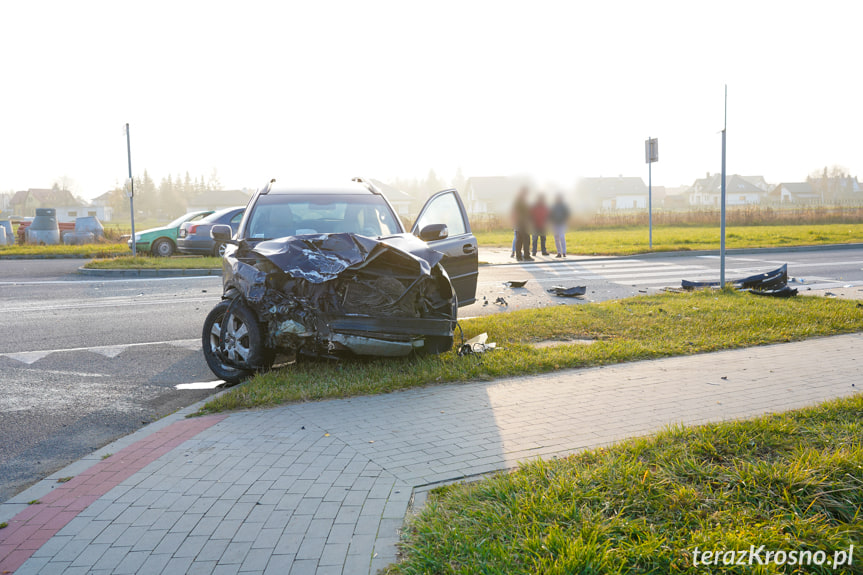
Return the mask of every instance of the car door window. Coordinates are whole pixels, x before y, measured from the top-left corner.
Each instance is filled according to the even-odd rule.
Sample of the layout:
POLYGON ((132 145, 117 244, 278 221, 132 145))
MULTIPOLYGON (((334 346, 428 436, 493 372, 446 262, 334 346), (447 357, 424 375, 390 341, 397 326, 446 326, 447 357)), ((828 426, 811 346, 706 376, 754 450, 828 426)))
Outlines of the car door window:
POLYGON ((430 201, 417 221, 417 230, 422 230, 425 226, 433 224, 446 224, 448 229, 449 236, 455 236, 463 234, 467 231, 460 205, 453 193, 447 193, 439 196, 430 201))

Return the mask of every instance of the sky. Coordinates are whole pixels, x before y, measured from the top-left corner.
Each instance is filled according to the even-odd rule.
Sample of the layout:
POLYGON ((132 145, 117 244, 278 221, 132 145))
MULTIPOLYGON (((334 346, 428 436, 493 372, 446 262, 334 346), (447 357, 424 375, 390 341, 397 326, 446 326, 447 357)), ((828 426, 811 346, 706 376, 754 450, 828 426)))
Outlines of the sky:
POLYGON ((762 175, 771 183, 802 181, 813 170, 838 164, 863 179, 863 76, 858 65, 863 47, 863 1, 601 1, 316 1, 60 1, 32 0, 0 3, 0 192, 47 187, 62 176, 74 182, 72 191, 86 199, 101 195, 129 175, 124 124, 130 123, 132 171, 139 176, 145 169, 157 182, 170 174, 210 175, 215 167, 224 188, 259 187, 273 177, 282 182, 337 182, 359 175, 381 179, 425 177, 431 169, 448 181, 460 170, 466 176, 523 175, 568 186, 582 176, 641 176, 647 181, 643 142, 649 137, 659 138, 659 161, 652 166, 653 185, 680 186, 720 170, 725 86, 727 90, 727 173, 762 175))

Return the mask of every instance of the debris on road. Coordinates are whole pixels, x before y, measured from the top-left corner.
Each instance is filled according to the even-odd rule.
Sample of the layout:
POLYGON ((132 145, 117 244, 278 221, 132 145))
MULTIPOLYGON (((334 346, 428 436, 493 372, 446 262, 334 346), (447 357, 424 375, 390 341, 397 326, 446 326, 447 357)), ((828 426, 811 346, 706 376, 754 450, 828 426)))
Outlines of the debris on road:
POLYGON ((506 282, 503 284, 511 288, 519 288, 524 287, 528 280, 519 281, 511 280, 506 282))
POLYGON ((547 290, 547 292, 559 297, 575 297, 582 296, 586 294, 586 286, 576 286, 568 288, 560 286, 553 286, 547 290))
POLYGON ((463 343, 460 347, 457 353, 459 357, 467 355, 478 355, 496 348, 496 342, 487 343, 488 334, 484 332, 463 343))
POLYGON ((496 304, 503 306, 508 306, 508 304, 506 300, 502 297, 498 297, 494 302, 496 304))
MULTIPOLYGON (((759 295, 778 297, 789 297, 797 295, 797 289, 788 287, 787 263, 771 271, 727 282, 737 289, 759 295)), ((682 280, 681 284, 682 288, 687 290, 710 287, 719 287, 719 282, 705 282, 682 280)))

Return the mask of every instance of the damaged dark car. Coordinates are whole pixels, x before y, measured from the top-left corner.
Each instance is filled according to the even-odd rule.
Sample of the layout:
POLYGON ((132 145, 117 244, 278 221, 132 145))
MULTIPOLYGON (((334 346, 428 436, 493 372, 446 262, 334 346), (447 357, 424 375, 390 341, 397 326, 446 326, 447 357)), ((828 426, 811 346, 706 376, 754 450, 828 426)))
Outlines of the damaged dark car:
POLYGON ((228 226, 213 226, 212 238, 228 245, 223 258, 223 299, 205 319, 202 336, 204 355, 209 367, 221 379, 235 384, 256 371, 305 355, 337 359, 349 355, 393 357, 417 353, 439 354, 452 348, 459 307, 475 301, 478 263, 477 247, 462 200, 453 188, 431 196, 408 234, 383 192, 371 182, 356 179, 348 184, 325 188, 282 188, 271 182, 252 197, 235 237, 228 226))

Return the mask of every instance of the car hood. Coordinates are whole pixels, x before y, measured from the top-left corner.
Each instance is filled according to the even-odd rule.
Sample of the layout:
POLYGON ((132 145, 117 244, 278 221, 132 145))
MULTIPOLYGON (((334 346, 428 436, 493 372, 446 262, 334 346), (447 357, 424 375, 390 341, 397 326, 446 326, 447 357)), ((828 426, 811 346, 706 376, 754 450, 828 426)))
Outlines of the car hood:
POLYGON ((251 248, 252 252, 264 257, 285 273, 296 278, 301 278, 311 283, 322 283, 333 279, 346 269, 363 267, 381 255, 393 250, 405 256, 416 268, 416 272, 421 275, 429 275, 433 267, 443 258, 443 254, 428 247, 425 243, 412 235, 406 234, 376 239, 352 233, 335 233, 292 236, 260 242, 251 248))

